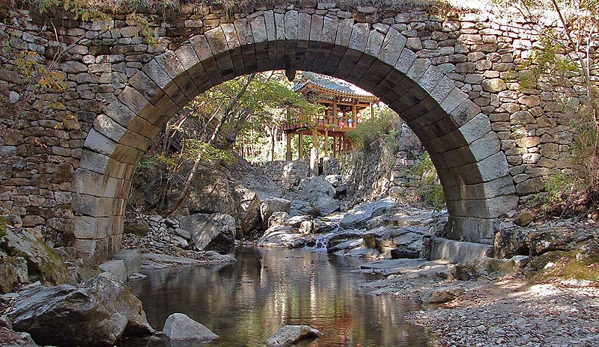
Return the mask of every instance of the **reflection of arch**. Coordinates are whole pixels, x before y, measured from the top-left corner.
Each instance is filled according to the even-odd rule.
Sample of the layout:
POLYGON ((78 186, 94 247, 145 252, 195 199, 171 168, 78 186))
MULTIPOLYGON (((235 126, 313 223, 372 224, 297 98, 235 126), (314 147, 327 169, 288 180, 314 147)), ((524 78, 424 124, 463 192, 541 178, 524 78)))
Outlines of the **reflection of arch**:
POLYGON ((281 14, 267 11, 258 16, 237 20, 192 37, 175 51, 167 51, 148 62, 143 69, 129 79, 128 84, 115 101, 105 107, 86 138, 80 166, 75 173, 73 210, 76 214, 75 246, 80 256, 100 260, 120 247, 125 202, 136 165, 152 138, 158 134, 162 125, 195 96, 224 81, 247 73, 276 69, 294 69, 318 72, 346 80, 374 94, 400 114, 418 136, 433 159, 445 191, 450 215, 449 237, 476 242, 491 242, 494 218, 516 206, 517 200, 504 153, 500 151, 500 140, 491 129, 489 120, 471 100, 441 71, 426 58, 419 58, 405 46, 407 39, 394 29, 383 24, 372 30, 368 23, 354 23, 354 19, 340 19, 291 11, 281 14))

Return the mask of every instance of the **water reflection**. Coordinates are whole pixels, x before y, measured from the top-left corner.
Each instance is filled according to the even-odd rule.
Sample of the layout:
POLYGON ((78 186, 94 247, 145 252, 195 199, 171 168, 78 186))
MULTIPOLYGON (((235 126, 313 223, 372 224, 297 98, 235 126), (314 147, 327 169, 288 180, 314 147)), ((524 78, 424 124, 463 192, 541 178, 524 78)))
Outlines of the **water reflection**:
POLYGON ((132 290, 143 302, 150 324, 157 329, 161 330, 166 319, 172 313, 181 312, 203 324, 221 337, 206 346, 263 346, 262 342, 285 324, 306 324, 322 331, 325 335, 313 341, 305 343, 304 346, 429 346, 424 330, 407 324, 402 320, 404 312, 410 304, 388 296, 377 297, 366 295, 355 284, 364 280, 364 275, 355 271, 362 261, 358 259, 332 256, 325 253, 306 250, 256 250, 247 248, 238 250, 236 254, 238 262, 232 266, 190 267, 151 271, 147 280, 131 283, 132 290))

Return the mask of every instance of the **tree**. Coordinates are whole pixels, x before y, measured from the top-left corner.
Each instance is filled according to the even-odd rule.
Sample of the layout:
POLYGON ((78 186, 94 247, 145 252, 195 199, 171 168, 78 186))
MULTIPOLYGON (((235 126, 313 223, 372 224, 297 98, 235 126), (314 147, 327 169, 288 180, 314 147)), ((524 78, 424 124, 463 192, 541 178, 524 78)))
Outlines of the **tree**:
POLYGON ((162 135, 142 160, 137 175, 142 175, 149 170, 154 173, 145 176, 154 176, 162 187, 157 208, 167 215, 172 214, 182 206, 196 174, 200 168, 213 168, 223 163, 231 163, 233 157, 230 152, 239 137, 247 140, 252 132, 264 133, 267 128, 271 134, 275 134, 282 121, 289 115, 309 114, 320 111, 319 107, 310 103, 300 94, 293 92, 290 86, 284 81, 282 72, 272 72, 255 74, 239 77, 223 83, 200 95, 175 117, 168 122, 162 135), (166 198, 175 189, 179 192, 178 197, 174 203, 168 203, 166 198), (294 112, 286 112, 289 108, 294 112))

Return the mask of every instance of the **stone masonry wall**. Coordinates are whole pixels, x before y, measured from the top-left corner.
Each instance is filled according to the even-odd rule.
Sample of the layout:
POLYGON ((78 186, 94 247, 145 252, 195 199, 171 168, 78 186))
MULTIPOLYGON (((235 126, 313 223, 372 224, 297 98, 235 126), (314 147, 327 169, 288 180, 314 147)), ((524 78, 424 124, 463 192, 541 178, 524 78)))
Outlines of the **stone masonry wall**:
MULTIPOLYGON (((524 198, 543 190, 543 178, 567 169, 572 134, 562 104, 552 99, 549 87, 541 85, 536 89, 521 91, 517 77, 521 65, 537 39, 521 20, 504 12, 480 14, 473 10, 453 10, 441 13, 414 5, 407 9, 379 8, 375 6, 353 7, 328 2, 305 7, 295 5, 256 8, 232 13, 222 9, 185 7, 173 15, 148 14, 149 24, 157 39, 156 45, 148 45, 125 14, 113 14, 109 31, 103 25, 84 22, 57 14, 43 19, 25 10, 16 12, 7 24, 0 24, 0 41, 7 42, 14 51, 0 57, 0 136, 0 210, 22 217, 23 227, 42 229, 47 241, 54 246, 71 246, 76 239, 89 241, 85 247, 105 248, 108 253, 119 249, 124 207, 133 171, 150 140, 158 134, 166 119, 149 114, 133 119, 140 133, 123 132, 117 125, 109 131, 125 137, 130 150, 111 154, 110 158, 85 153, 90 149, 103 148, 106 143, 84 143, 89 134, 108 122, 106 106, 120 98, 133 77, 147 65, 167 57, 192 35, 202 34, 239 18, 249 22, 260 16, 282 18, 290 14, 343 23, 363 23, 382 39, 391 27, 405 37, 405 48, 410 49, 411 78, 422 77, 429 65, 435 66, 475 103, 490 121, 492 131, 488 136, 499 136, 500 142, 480 140, 480 152, 500 150, 507 159, 517 196, 524 198), (77 198, 80 187, 73 183, 74 171, 80 167, 109 166, 114 159, 120 162, 107 177, 91 173, 102 203, 105 199, 114 213, 108 219, 79 219, 91 226, 87 229, 74 224, 74 205, 82 212, 95 203, 77 198), (61 91, 41 87, 18 66, 18 61, 29 59, 47 66, 61 49, 69 49, 54 65, 63 75, 68 89, 61 91), (114 200, 102 198, 112 193, 114 200), (126 177, 122 181, 111 177, 126 177)), ((442 147, 441 139, 431 138, 425 144, 442 147)), ((455 164, 464 160, 459 151, 455 151, 455 164)), ((258 36, 264 28, 254 28, 247 25, 258 36)), ((460 195, 449 188, 448 198, 460 195)), ((436 154, 431 152, 433 160, 443 161, 436 154)), ((115 113, 129 118, 128 112, 115 113)), ((422 87, 427 90, 426 82, 423 77, 422 87)), ((218 78, 234 78, 233 74, 218 78)))

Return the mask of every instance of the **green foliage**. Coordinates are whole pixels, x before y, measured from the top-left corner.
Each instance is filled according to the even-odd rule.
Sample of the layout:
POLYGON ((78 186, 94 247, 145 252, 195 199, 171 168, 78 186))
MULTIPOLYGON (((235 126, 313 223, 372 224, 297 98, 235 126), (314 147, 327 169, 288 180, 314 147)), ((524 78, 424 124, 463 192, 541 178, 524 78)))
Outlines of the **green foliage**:
POLYGON ((217 148, 212 145, 205 142, 194 139, 184 139, 182 145, 183 149, 183 156, 186 161, 193 162, 200 155, 204 164, 213 166, 219 163, 222 163, 226 165, 231 165, 235 163, 236 159, 229 150, 225 150, 217 148))
POLYGON ((6 235, 6 228, 8 227, 9 223, 7 219, 5 217, 1 216, 0 217, 0 238, 6 235))
POLYGON ((384 108, 372 118, 363 121, 354 129, 348 132, 347 135, 350 139, 354 141, 355 147, 360 150, 367 153, 375 149, 373 145, 377 140, 381 139, 388 144, 393 144, 397 132, 393 132, 392 126, 393 124, 394 114, 389 108, 384 108))
POLYGON ((416 196, 423 202, 432 206, 437 211, 441 210, 445 205, 445 199, 443 190, 437 175, 437 173, 429 154, 425 152, 421 157, 419 161, 411 170, 412 175, 419 178, 411 182, 411 185, 416 188, 416 196))
MULTIPOLYGON (((552 40, 547 36, 541 36, 541 47, 533 50, 530 56, 525 62, 522 67, 523 71, 520 75, 520 85, 521 89, 530 89, 535 88, 542 76, 551 76, 554 82, 561 81, 561 84, 569 84, 565 78, 580 74, 579 68, 573 61, 562 54, 563 47, 554 40, 552 40)), ((555 35, 547 34, 553 36, 555 35)))

